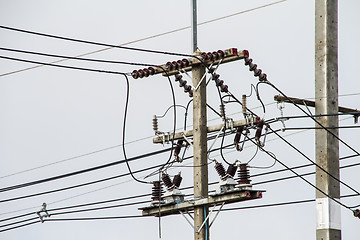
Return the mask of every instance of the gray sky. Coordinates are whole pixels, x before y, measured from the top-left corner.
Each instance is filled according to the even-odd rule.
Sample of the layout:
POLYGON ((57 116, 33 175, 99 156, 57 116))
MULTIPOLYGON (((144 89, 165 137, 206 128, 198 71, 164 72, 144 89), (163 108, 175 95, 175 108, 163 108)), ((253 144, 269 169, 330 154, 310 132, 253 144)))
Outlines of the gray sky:
MULTIPOLYGON (((3 74, 34 66, 30 64, 0 59, 0 160, 0 188, 54 176, 123 159, 121 148, 117 147, 94 154, 69 160, 74 157, 121 144, 126 90, 126 82, 123 76, 50 67, 42 67, 7 75, 3 74)), ((289 96, 305 98, 314 98, 314 1, 288 1, 199 26, 198 33, 198 47, 204 51, 233 48, 249 50, 250 56, 267 75, 269 80, 289 96)), ((190 25, 190 1, 39 1, 0 0, 0 21, 2 25, 85 40, 113 44, 123 44, 190 25)), ((312 239, 315 235, 315 202, 300 204, 222 212, 214 223, 210 233, 212 239, 238 238, 271 239, 312 239)), ((45 222, 2 233, 0 239, 90 239, 158 239, 158 218, 137 218, 112 220, 45 222)), ((126 128, 127 156, 131 157, 170 146, 153 145, 151 120, 153 115, 161 115, 173 103, 168 80, 160 75, 136 80, 130 78, 130 101, 126 128)), ((151 186, 135 182, 127 176, 105 182, 65 191, 0 204, 0 219, 40 210, 43 202, 48 203, 48 209, 151 193, 151 186)), ((360 83, 356 79, 360 37, 358 29, 360 2, 355 0, 339 1, 339 105, 359 109, 360 83)), ((102 49, 103 47, 48 38, 0 29, 0 47, 74 56, 102 49)), ((310 199, 315 198, 315 190, 299 178, 265 184, 255 185, 254 189, 266 190, 262 199, 228 205, 224 208, 249 206, 310 199)), ((1 193, 1 200, 65 187, 127 173, 126 165, 122 164, 116 166, 38 185, 1 193)), ((265 5, 273 1, 217 1, 198 1, 198 23, 265 5)), ((187 29, 127 45, 132 47, 191 54, 191 30, 187 29)), ((234 94, 240 98, 242 94, 249 94, 251 86, 258 82, 241 61, 220 65, 218 72, 234 94)), ((157 64, 180 59, 176 56, 112 49, 86 56, 90 58, 157 64)), ((193 239, 193 232, 189 224, 180 215, 161 218, 162 239, 193 239)), ((269 136, 265 148, 289 166, 308 165, 308 161, 274 136, 269 136)), ((141 215, 139 208, 149 204, 148 203, 105 210, 54 216, 49 219, 141 215)), ((285 131, 282 135, 314 160, 314 131, 285 131)), ((349 210, 342 208, 342 239, 352 239, 356 236, 359 222, 349 210)), ((276 91, 267 86, 260 85, 260 96, 266 106, 266 119, 281 116, 273 99, 276 91)), ((89 68, 128 72, 138 68, 126 65, 80 62, 71 60, 59 64, 89 68)), ((164 163, 168 158, 168 153, 130 162, 133 171, 164 163)), ((341 169, 341 179, 359 191, 358 167, 341 169)), ((246 161, 253 156, 256 148, 247 143, 244 152, 225 151, 227 160, 232 162, 237 159, 246 161)), ((354 148, 360 150, 358 129, 342 129, 339 136, 354 148)), ((184 187, 192 185, 192 167, 169 169, 170 175, 182 171, 184 187)), ((2 55, 47 62, 58 59, 0 51, 2 55)), ((274 161, 261 151, 251 163, 255 166, 269 166, 274 161)), ((218 110, 219 100, 215 89, 210 82, 208 89, 208 103, 218 110)), ((174 83, 176 103, 186 105, 190 98, 174 83)), ((173 120, 171 111, 159 123, 160 130, 171 131, 173 120)), ((310 119, 285 121, 287 127, 314 126, 310 119)), ((254 183, 293 175, 288 172, 253 178, 254 183)), ((236 120, 242 119, 241 108, 231 104, 226 110, 236 120)), ((264 115, 259 103, 253 94, 247 105, 260 115, 264 115)), ((290 105, 285 105, 284 115, 301 115, 300 111, 290 105)), ((211 164, 209 170, 209 182, 220 180, 211 164)), ((347 116, 340 116, 340 125, 354 125, 353 120, 347 116)), ((346 205, 359 205, 359 197, 342 199, 346 205)), ((251 169, 251 173, 260 173, 283 168, 277 163, 272 169, 251 169)), ((183 128, 184 110, 178 108, 178 128, 183 128)), ((209 125, 221 122, 216 115, 208 111, 209 125)), ((149 200, 150 196, 112 203, 119 204, 149 200)), ((341 161, 340 166, 358 163, 359 157, 341 161)), ((340 145, 340 157, 352 154, 350 150, 340 145)), ((341 195, 352 194, 351 190, 341 187, 341 195)), ((314 171, 313 167, 297 170, 303 173, 314 171)), ((140 179, 152 171, 136 174, 140 179)), ((279 122, 271 125, 276 130, 282 126, 279 122)), ((221 161, 217 151, 210 155, 221 161)), ((314 175, 306 177, 314 183, 314 175)), ((192 165, 189 159, 183 165, 192 165)), ((226 141, 233 141, 231 136, 226 141)))

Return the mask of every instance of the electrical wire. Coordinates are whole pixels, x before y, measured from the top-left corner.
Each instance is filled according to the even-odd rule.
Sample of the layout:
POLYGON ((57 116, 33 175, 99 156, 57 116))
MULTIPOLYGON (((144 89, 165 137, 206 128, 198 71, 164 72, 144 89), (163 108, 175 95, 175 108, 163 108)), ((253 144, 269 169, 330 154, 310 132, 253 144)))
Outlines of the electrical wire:
POLYGON ((2 56, 0 56, 0 58, 6 59, 9 60, 24 62, 29 63, 40 64, 48 66, 56 67, 60 68, 64 68, 69 69, 86 71, 103 73, 124 75, 127 73, 113 71, 97 69, 93 69, 80 67, 68 66, 55 64, 42 62, 29 60, 22 59, 10 57, 2 56))

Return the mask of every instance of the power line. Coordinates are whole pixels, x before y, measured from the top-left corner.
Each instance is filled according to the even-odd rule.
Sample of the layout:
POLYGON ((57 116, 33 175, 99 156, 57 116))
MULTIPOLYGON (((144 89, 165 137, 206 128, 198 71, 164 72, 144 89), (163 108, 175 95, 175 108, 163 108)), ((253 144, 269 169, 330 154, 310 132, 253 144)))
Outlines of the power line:
POLYGON ((126 73, 113 71, 97 69, 84 68, 80 67, 68 66, 55 64, 42 62, 35 61, 23 59, 16 58, 3 56, 0 56, 0 58, 6 59, 9 60, 24 62, 29 63, 40 64, 54 67, 63 68, 69 69, 86 71, 103 73, 114 74, 126 75, 126 73))

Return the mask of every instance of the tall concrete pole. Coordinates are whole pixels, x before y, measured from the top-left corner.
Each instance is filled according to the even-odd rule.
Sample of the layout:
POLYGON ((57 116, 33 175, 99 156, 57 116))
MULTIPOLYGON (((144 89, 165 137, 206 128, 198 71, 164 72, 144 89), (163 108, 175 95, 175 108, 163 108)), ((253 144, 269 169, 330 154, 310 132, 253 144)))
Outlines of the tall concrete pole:
MULTIPOLYGON (((195 88, 199 83, 200 85, 196 91, 194 88, 193 99, 193 153, 193 163, 195 167, 193 172, 194 176, 194 198, 202 198, 208 196, 208 177, 207 154, 207 129, 206 94, 206 79, 200 82, 202 77, 205 73, 205 69, 203 65, 199 64, 192 67, 193 85, 195 88)), ((209 240, 209 225, 207 221, 201 230, 197 232, 200 228, 205 220, 208 213, 208 206, 194 207, 194 225, 195 227, 194 240, 209 240)), ((197 6, 196 0, 191 0, 192 6, 192 41, 193 53, 197 50, 197 6)))
MULTIPOLYGON (((337 13, 338 5, 337 0, 315 0, 315 98, 315 107, 316 115, 338 113, 338 46, 337 13)), ((316 240, 341 240, 340 206, 323 194, 316 190, 316 216, 317 220, 316 235, 316 240)), ((325 130, 319 129, 315 131, 316 157, 316 162, 323 168, 335 177, 339 179, 339 141, 325 130)), ((333 198, 340 199, 340 184, 323 171, 317 168, 316 171, 316 186, 333 198)), ((317 119, 324 127, 338 127, 338 116, 324 116, 317 119)), ((338 137, 338 129, 335 128, 330 130, 338 137)))

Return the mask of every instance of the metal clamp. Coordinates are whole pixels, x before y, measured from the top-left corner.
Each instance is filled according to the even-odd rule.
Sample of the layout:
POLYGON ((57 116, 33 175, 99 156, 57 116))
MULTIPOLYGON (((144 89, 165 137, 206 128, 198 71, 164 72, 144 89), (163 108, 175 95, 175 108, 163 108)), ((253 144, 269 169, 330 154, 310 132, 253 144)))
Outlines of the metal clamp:
POLYGON ((47 208, 46 210, 47 204, 45 203, 42 204, 42 209, 40 211, 36 212, 40 219, 42 223, 44 222, 44 218, 49 217, 50 217, 50 215, 47 210, 47 208), (42 212, 46 214, 41 214, 42 212))

